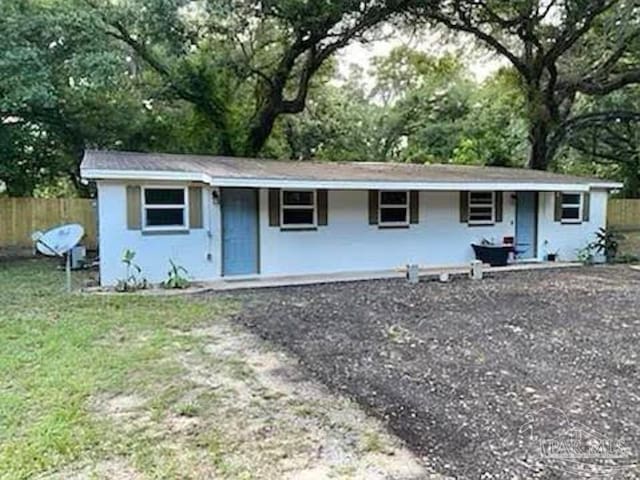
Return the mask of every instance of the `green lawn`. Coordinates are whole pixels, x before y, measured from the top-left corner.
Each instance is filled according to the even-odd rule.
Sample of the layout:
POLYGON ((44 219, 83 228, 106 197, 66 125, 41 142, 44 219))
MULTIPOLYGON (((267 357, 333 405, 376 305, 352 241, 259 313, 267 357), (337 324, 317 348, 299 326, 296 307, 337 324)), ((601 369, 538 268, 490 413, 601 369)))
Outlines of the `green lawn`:
MULTIPOLYGON (((185 332, 228 313, 234 307, 219 300, 195 300, 178 297, 108 296, 63 293, 63 275, 51 261, 35 261, 0 262, 0 478, 29 478, 41 472, 51 471, 73 463, 92 463, 98 459, 126 455, 139 470, 156 477, 171 476, 170 453, 162 453, 164 462, 161 468, 153 461, 156 442, 148 428, 139 430, 122 428, 95 411, 97 399, 133 392, 138 396, 152 399, 146 406, 151 416, 160 417, 168 410, 178 408, 183 415, 192 415, 196 407, 180 404, 184 381, 177 354, 201 349, 200 339, 185 332)), ((74 283, 79 284, 79 274, 75 274, 74 283)))
MULTIPOLYGON (((391 478, 420 477, 421 467, 383 428, 348 399, 330 394, 304 375, 294 360, 228 319, 240 309, 239 302, 217 297, 157 297, 126 294, 64 294, 64 275, 51 260, 0 262, 0 479, 76 480, 89 479, 137 480, 154 479, 231 479, 368 478, 384 470, 391 478)), ((85 274, 75 274, 74 283, 79 287, 85 274)))

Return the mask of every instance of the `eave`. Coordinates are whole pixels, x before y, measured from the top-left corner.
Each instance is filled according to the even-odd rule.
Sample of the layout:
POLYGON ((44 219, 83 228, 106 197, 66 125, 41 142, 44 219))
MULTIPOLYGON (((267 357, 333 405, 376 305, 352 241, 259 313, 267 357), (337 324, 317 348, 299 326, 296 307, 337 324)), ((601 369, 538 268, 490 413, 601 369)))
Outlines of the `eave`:
POLYGON ((554 182, 510 181, 387 181, 339 180, 288 179, 272 178, 230 177, 213 177, 204 173, 167 171, 114 170, 82 169, 80 174, 84 180, 101 181, 180 182, 195 182, 207 184, 214 187, 277 188, 351 190, 385 189, 408 190, 443 191, 473 190, 478 191, 530 191, 549 192, 564 191, 587 192, 593 189, 615 190, 622 188, 622 184, 617 182, 565 183, 554 182))

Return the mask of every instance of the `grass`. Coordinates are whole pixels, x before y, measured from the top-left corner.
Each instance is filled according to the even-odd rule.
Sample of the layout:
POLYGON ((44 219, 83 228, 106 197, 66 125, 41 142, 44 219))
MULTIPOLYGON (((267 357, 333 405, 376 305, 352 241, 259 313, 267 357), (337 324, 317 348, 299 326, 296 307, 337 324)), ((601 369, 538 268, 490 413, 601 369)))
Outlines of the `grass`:
MULTIPOLYGON (((71 463, 133 452, 142 468, 151 456, 158 455, 145 432, 138 435, 119 430, 110 422, 92 413, 92 402, 101 395, 134 392, 152 397, 151 411, 160 417, 175 404, 181 393, 181 367, 174 354, 198 349, 197 338, 181 333, 231 311, 234 305, 218 301, 195 301, 177 297, 105 296, 63 293, 63 275, 51 261, 0 262, 0 430, 0 479, 23 479, 71 463)), ((196 415, 197 403, 178 406, 181 415, 196 415)))
MULTIPOLYGON (((0 480, 85 478, 129 480, 156 479, 206 479, 241 480, 309 477, 317 472, 331 472, 330 478, 368 478, 370 470, 403 471, 414 463, 398 450, 379 424, 361 413, 350 400, 324 393, 312 383, 285 380, 299 377, 298 365, 227 318, 239 309, 239 303, 218 298, 155 297, 126 294, 108 296, 64 293, 64 276, 50 260, 0 262, 0 480)), ((74 274, 77 286, 84 275, 74 274)))

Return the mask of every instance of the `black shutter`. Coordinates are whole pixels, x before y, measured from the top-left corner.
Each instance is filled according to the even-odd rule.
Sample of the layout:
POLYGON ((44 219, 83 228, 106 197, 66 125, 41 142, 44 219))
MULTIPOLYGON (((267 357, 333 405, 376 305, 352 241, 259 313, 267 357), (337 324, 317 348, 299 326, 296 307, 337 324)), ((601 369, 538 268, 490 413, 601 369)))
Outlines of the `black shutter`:
POLYGON ((269 189, 268 195, 269 205, 269 227, 276 227, 280 226, 280 189, 269 189))
POLYGON ((318 226, 328 226, 328 192, 325 188, 321 190, 317 190, 316 194, 317 198, 317 204, 318 226))
POLYGON ((469 197, 469 191, 461 191, 459 196, 460 198, 459 204, 460 210, 459 215, 460 213, 460 223, 468 223, 469 197))
POLYGON ((590 218, 590 193, 584 193, 583 196, 583 215, 582 219, 584 222, 588 222, 590 218))
POLYGON ((495 223, 499 223, 503 221, 503 193, 502 191, 498 191, 496 192, 495 193, 495 223))
POLYGON ((555 192, 554 197, 554 221, 557 222, 561 222, 562 220, 562 192, 555 192))
POLYGON ((419 224, 419 191, 409 191, 410 197, 409 201, 410 215, 410 224, 419 224))
POLYGON ((379 190, 369 190, 369 225, 377 225, 378 223, 379 194, 379 190))

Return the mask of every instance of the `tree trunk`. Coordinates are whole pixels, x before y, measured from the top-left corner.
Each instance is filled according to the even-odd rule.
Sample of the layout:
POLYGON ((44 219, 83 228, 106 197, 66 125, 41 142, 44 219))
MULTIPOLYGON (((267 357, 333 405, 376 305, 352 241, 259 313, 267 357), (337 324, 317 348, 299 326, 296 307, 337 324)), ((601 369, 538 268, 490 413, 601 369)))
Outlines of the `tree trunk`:
POLYGON ((529 132, 530 150, 528 162, 528 168, 539 170, 546 170, 548 166, 549 150, 549 125, 543 121, 536 121, 531 126, 529 132))
POLYGON ((90 198, 92 192, 92 188, 89 183, 82 182, 80 170, 80 165, 84 156, 85 150, 85 143, 84 138, 77 137, 72 141, 70 142, 71 146, 71 155, 75 160, 74 164, 68 171, 68 176, 75 188, 79 196, 83 198, 90 198))
POLYGON ((277 116, 275 105, 271 104, 264 107, 252 123, 249 133, 245 150, 245 155, 252 157, 257 156, 262 150, 272 132, 277 116))
POLYGON ((640 153, 632 158, 629 162, 622 162, 622 171, 624 175, 625 183, 622 192, 625 198, 640 198, 640 153))
POLYGON ((547 89, 544 85, 545 83, 542 78, 542 70, 528 80, 526 88, 527 96, 527 105, 529 125, 529 138, 530 148, 527 168, 538 170, 546 170, 553 155, 551 141, 553 130, 553 125, 558 122, 557 115, 558 109, 553 95, 548 95, 547 89))
POLYGON ((222 132, 220 135, 220 151, 221 155, 226 156, 235 156, 235 152, 232 145, 229 137, 228 132, 222 132))

